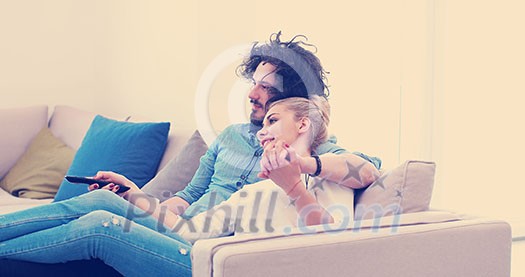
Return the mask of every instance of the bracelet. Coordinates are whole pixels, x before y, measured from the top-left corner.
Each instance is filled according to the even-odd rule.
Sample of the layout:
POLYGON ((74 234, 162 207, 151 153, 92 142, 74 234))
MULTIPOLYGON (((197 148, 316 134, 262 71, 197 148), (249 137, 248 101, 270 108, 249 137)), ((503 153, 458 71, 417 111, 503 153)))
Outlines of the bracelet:
POLYGON ((320 159, 318 155, 312 155, 312 157, 316 160, 316 164, 317 166, 316 170, 314 174, 308 174, 312 177, 316 177, 320 175, 322 168, 321 160, 320 159))
POLYGON ((298 184, 302 182, 300 178, 292 187, 287 193, 286 191, 286 195, 288 195, 296 188, 298 184))

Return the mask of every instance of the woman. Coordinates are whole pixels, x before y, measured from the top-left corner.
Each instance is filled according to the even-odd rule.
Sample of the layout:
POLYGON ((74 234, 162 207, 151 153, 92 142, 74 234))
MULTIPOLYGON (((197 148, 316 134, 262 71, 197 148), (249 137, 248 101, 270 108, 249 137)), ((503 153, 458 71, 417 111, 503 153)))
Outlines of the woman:
MULTIPOLYGON (((76 260, 99 258, 126 276, 164 275, 170 273, 191 276, 191 260, 189 254, 191 243, 197 239, 231 234, 261 232, 289 232, 292 227, 334 222, 334 216, 327 212, 326 207, 333 204, 347 204, 351 208, 353 204, 353 194, 351 189, 332 184, 316 190, 323 184, 314 184, 307 176, 303 179, 300 173, 301 159, 311 154, 317 145, 325 140, 328 121, 328 106, 324 99, 318 97, 312 101, 302 98, 290 98, 278 101, 269 106, 263 129, 257 134, 265 150, 261 161, 261 176, 270 180, 247 186, 234 194, 230 199, 188 221, 184 220, 142 193, 138 187, 123 176, 110 172, 99 172, 94 178, 131 187, 120 197, 111 191, 117 191, 119 186, 111 184, 98 191, 96 184, 91 186, 92 192, 75 198, 6 215, 0 216, 0 258, 15 259, 46 263, 55 263, 76 260)), ((327 172, 342 176, 346 174, 344 160, 331 159, 329 164, 317 164, 320 177, 327 172)))

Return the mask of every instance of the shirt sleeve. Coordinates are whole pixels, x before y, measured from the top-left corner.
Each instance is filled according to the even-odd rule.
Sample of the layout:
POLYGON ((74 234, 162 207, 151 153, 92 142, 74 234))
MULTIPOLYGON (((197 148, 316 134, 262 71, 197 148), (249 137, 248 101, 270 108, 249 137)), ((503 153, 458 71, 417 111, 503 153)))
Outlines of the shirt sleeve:
POLYGON ((374 165, 378 170, 381 169, 382 161, 379 157, 375 157, 369 156, 363 153, 356 151, 355 151, 351 153, 355 155, 356 155, 366 160, 374 165))
POLYGON ((319 146, 316 150, 316 152, 320 155, 328 153, 341 154, 353 154, 358 156, 373 164, 377 169, 381 169, 382 161, 379 157, 377 157, 369 156, 361 152, 357 151, 351 152, 351 153, 345 149, 337 145, 337 138, 333 135, 331 135, 327 141, 319 146))
POLYGON ((199 199, 206 191, 209 187, 212 177, 215 171, 215 163, 217 158, 219 146, 220 145, 221 135, 219 135, 211 144, 209 148, 203 156, 201 157, 199 166, 192 179, 188 185, 182 190, 174 194, 179 197, 191 204, 199 199))
POLYGON ((341 154, 346 154, 350 153, 345 149, 337 145, 335 136, 332 135, 329 139, 329 140, 322 144, 318 146, 315 152, 320 155, 328 153, 341 154))

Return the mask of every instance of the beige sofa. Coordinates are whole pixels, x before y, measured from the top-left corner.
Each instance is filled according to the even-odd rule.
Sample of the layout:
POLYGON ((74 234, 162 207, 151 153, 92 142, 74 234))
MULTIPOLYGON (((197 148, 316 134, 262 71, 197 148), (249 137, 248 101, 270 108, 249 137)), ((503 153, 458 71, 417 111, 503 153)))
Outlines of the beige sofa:
MULTIPOLYGON (((290 232, 265 235, 242 235, 197 241, 191 251, 194 276, 477 276, 510 276, 511 235, 510 226, 504 221, 464 216, 445 211, 422 211, 406 209, 409 213, 398 215, 388 215, 378 218, 352 221, 345 226, 318 226, 309 228, 307 233, 298 227, 290 232)), ((4 130, 14 130, 18 133, 0 139, 0 177, 4 176, 22 154, 34 135, 43 127, 49 126, 54 135, 74 149, 78 148, 95 114, 66 106, 57 106, 49 116, 47 106, 38 106, 18 109, 0 110, 0 127, 4 130)), ((6 213, 48 203, 51 199, 38 200, 17 198, 0 189, 0 214, 6 213)), ((193 131, 172 129, 159 170, 178 154, 193 131)), ((118 119, 126 119, 129 115, 109 116, 118 119)), ((359 198, 354 205, 361 204, 359 198)))

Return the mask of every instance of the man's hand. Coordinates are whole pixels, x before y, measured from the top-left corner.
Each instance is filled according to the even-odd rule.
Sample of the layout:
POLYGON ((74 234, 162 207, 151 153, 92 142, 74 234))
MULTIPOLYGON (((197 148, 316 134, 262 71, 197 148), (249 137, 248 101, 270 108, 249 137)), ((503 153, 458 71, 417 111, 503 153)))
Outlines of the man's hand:
POLYGON ((177 215, 180 215, 184 213, 184 212, 190 205, 189 203, 180 197, 176 196, 166 200, 161 204, 167 206, 169 210, 177 215))

